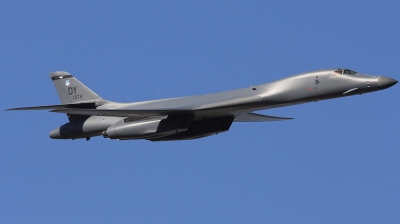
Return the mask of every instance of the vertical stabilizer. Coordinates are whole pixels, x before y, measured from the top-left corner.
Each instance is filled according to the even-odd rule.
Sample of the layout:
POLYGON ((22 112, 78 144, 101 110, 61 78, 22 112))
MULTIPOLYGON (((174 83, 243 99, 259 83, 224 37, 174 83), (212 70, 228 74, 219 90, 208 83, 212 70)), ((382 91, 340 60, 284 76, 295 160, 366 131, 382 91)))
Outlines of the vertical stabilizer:
POLYGON ((70 74, 64 71, 57 71, 50 74, 50 78, 52 79, 62 104, 68 104, 86 102, 95 102, 101 100, 101 97, 95 93, 74 77, 70 74))

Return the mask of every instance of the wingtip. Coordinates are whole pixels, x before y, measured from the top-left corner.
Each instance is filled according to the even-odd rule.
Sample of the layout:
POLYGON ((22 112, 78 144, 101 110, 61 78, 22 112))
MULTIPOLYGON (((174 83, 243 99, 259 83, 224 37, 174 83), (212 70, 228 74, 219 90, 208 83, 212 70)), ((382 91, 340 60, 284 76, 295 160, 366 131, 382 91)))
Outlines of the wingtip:
POLYGON ((10 108, 3 110, 4 111, 11 111, 18 110, 18 108, 10 108))

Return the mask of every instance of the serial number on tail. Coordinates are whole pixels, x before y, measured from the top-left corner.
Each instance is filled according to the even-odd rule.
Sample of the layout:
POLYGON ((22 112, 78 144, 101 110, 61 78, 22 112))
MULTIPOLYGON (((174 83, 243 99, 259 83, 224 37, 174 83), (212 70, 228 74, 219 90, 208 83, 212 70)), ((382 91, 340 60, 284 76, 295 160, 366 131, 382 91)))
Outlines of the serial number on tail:
POLYGON ((72 98, 74 100, 78 99, 82 99, 82 94, 80 95, 73 95, 72 98))

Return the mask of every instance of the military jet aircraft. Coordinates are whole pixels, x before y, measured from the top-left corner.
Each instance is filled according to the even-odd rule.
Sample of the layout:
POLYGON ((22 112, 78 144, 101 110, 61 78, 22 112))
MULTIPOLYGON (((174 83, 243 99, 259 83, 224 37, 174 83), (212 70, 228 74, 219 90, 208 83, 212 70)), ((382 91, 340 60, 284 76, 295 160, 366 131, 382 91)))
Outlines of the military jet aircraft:
POLYGON ((62 71, 53 72, 49 75, 54 84, 62 104, 56 105, 15 108, 7 110, 50 110, 50 112, 64 113, 68 115, 69 122, 50 132, 50 139, 73 139, 84 138, 88 141, 91 137, 103 135, 105 138, 122 140, 143 139, 153 141, 186 140, 201 138, 228 131, 233 122, 254 122, 287 120, 292 118, 275 117, 254 113, 254 111, 280 107, 366 93, 381 90, 395 85, 398 81, 389 77, 365 75, 346 68, 320 70, 299 74, 272 82, 236 90, 204 95, 193 96, 128 103, 121 103, 109 101, 102 98, 79 81, 69 73, 62 71))

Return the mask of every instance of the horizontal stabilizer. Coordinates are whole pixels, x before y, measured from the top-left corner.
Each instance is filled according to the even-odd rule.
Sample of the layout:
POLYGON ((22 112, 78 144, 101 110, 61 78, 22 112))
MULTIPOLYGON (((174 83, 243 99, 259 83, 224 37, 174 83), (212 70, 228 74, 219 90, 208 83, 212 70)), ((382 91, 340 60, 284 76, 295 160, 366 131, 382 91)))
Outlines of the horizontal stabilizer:
POLYGON ((88 108, 88 109, 92 108, 96 108, 96 104, 94 103, 79 103, 75 104, 69 104, 51 105, 42 106, 24 107, 7 109, 6 111, 21 110, 55 110, 73 108, 88 108))
POLYGON ((125 109, 126 110, 120 109, 78 109, 72 108, 70 109, 53 110, 50 112, 52 112, 81 115, 107 116, 120 117, 136 117, 134 118, 143 117, 160 116, 180 114, 187 114, 193 111, 191 110, 182 110, 166 109, 168 110, 162 109, 139 110, 125 109))
POLYGON ((253 113, 248 113, 246 114, 242 114, 236 115, 234 121, 237 122, 257 122, 274 121, 278 121, 294 119, 292 118, 277 117, 264 115, 253 113))

